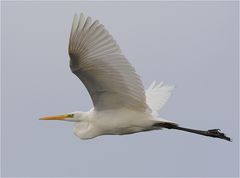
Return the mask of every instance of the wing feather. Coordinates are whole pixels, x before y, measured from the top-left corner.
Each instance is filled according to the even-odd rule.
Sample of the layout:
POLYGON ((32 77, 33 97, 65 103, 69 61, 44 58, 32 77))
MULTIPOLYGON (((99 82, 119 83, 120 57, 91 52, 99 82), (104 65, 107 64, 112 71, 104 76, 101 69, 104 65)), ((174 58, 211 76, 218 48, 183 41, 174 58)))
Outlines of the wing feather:
POLYGON ((98 20, 92 21, 90 17, 85 18, 82 13, 79 18, 75 14, 73 21, 70 37, 69 47, 70 63, 70 67, 72 71, 83 83, 87 89, 92 99, 95 109, 100 110, 115 109, 125 107, 131 109, 142 111, 149 109, 146 103, 146 100, 144 88, 139 76, 136 74, 135 70, 122 53, 117 43, 105 28, 98 20))
POLYGON ((148 105, 151 109, 154 116, 158 116, 158 114, 159 110, 163 107, 168 100, 171 95, 172 92, 174 88, 174 86, 171 86, 163 85, 163 82, 160 82, 160 83, 156 85, 156 81, 154 81, 149 87, 146 91, 146 100, 148 105))

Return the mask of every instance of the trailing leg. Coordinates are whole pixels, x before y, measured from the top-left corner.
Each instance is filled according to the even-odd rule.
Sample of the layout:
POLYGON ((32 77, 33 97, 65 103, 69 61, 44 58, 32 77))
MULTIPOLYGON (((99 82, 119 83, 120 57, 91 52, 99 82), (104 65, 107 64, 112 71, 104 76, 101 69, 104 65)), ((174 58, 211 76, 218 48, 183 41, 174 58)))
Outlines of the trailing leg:
POLYGON ((188 132, 197 134, 205 136, 217 138, 224 139, 228 141, 231 141, 231 138, 227 137, 224 133, 220 132, 220 129, 213 129, 205 131, 203 130, 189 129, 191 128, 178 127, 180 126, 170 123, 154 123, 153 126, 164 127, 162 128, 173 129, 180 130, 188 132))

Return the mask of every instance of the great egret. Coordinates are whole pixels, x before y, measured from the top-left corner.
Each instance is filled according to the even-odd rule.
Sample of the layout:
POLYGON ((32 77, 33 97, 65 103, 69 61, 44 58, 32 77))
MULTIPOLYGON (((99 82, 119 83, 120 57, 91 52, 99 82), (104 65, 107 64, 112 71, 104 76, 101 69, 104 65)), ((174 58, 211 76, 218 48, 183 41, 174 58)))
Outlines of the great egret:
POLYGON ((103 135, 122 135, 145 131, 156 130, 164 128, 181 130, 206 136, 224 139, 230 141, 230 138, 221 133, 219 129, 215 129, 204 131, 179 127, 177 123, 159 117, 157 113, 160 109, 168 100, 174 87, 172 86, 165 86, 161 83, 157 85, 154 81, 149 88, 145 91, 139 76, 136 74, 135 70, 122 53, 115 40, 98 20, 92 21, 90 16, 85 19, 84 14, 80 14, 79 20, 77 15, 74 16, 70 37, 69 45, 70 67, 72 71, 83 83, 87 89, 91 97, 94 106, 89 112, 74 112, 62 115, 39 118, 42 120, 58 120, 71 121, 75 122, 75 126, 74 131, 75 135, 83 139, 88 139, 103 135))

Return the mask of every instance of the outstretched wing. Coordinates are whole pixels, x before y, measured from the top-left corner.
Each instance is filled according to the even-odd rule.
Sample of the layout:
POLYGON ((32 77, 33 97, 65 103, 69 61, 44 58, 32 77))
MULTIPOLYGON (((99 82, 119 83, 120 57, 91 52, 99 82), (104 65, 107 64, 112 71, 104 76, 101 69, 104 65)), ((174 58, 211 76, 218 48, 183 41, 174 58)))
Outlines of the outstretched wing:
POLYGON ((148 105, 152 111, 152 114, 157 117, 158 115, 159 110, 161 109, 168 100, 171 95, 171 93, 174 88, 174 86, 169 86, 163 85, 163 82, 162 82, 157 85, 155 80, 149 87, 146 91, 146 101, 148 105))
POLYGON ((98 20, 92 22, 90 17, 85 18, 82 13, 79 18, 75 14, 72 26, 69 45, 70 67, 72 71, 83 83, 87 89, 91 97, 96 110, 100 110, 115 109, 124 107, 141 111, 145 111, 148 107, 146 103, 146 99, 143 85, 139 77, 136 73, 134 68, 130 64, 121 52, 121 51, 115 40, 98 20))

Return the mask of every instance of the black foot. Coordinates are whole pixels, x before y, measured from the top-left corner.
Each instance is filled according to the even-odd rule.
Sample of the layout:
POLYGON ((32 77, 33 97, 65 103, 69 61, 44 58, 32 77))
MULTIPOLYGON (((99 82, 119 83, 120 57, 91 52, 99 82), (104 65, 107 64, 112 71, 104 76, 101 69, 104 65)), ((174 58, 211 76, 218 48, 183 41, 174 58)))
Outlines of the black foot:
POLYGON ((220 132, 220 129, 212 129, 207 131, 208 136, 213 137, 214 137, 227 140, 230 141, 232 141, 231 138, 230 138, 226 136, 225 135, 224 133, 220 132))

